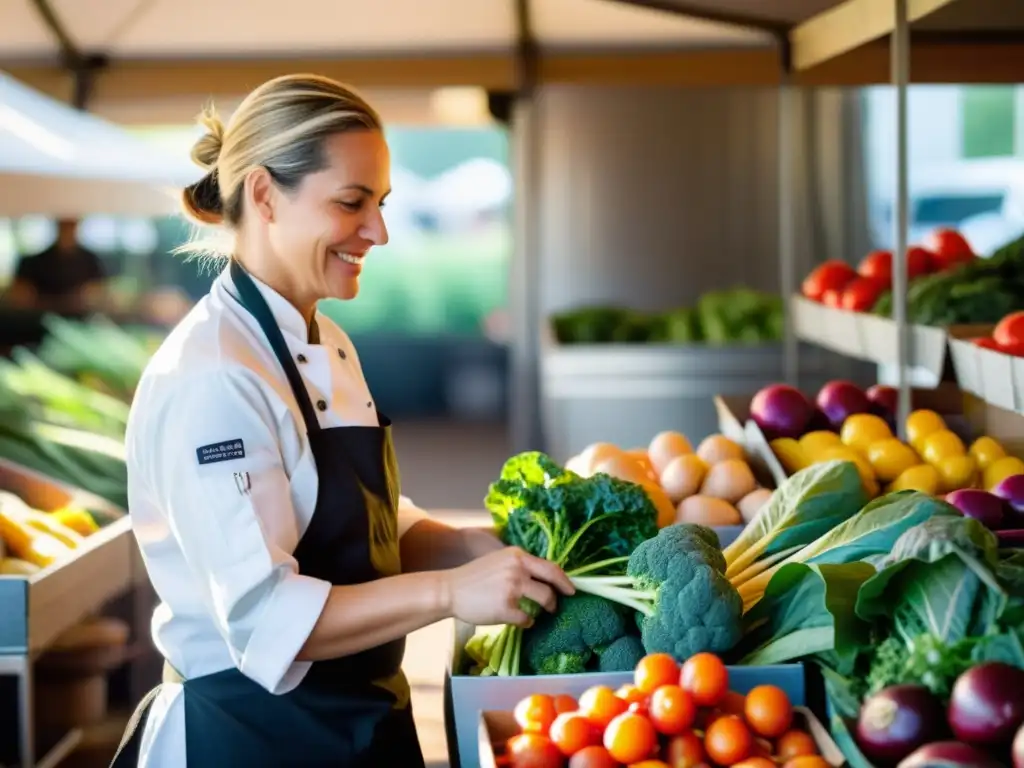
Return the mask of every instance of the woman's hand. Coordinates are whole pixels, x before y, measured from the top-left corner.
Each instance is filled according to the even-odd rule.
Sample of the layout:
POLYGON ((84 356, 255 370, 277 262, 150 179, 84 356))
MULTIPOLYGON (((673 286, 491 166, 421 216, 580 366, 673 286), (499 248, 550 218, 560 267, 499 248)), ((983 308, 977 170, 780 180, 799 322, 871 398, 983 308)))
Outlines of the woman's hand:
POLYGON ((445 572, 447 612, 466 623, 481 626, 503 624, 527 626, 533 621, 518 605, 521 598, 531 599, 549 612, 556 610, 557 594, 572 595, 576 589, 560 567, 553 562, 533 556, 516 547, 505 547, 473 560, 460 567, 445 572))

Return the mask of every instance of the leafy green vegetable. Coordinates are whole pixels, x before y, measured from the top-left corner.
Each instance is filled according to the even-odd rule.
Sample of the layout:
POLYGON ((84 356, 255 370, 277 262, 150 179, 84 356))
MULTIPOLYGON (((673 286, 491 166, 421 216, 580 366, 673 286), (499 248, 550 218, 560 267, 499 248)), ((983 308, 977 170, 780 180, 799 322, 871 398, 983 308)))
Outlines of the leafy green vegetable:
POLYGON ((542 613, 533 626, 523 633, 523 652, 526 670, 533 674, 567 674, 584 672, 596 666, 598 650, 606 648, 627 635, 629 628, 625 613, 614 604, 595 595, 578 594, 562 598, 556 613, 542 613))
MULTIPOLYGON (((484 503, 492 514, 497 533, 506 544, 519 547, 533 555, 554 561, 569 573, 600 572, 622 572, 628 557, 639 544, 657 533, 657 510, 641 486, 601 474, 583 478, 565 469, 541 452, 526 452, 512 457, 505 463, 497 480, 490 487, 484 503)), ((519 674, 523 631, 519 627, 505 626, 480 630, 467 642, 466 653, 476 662, 475 673, 506 676, 519 674)), ((531 601, 523 601, 522 608, 535 619, 541 608, 531 601)))
POLYGON ((724 550, 727 567, 726 574, 737 586, 743 582, 735 579, 759 559, 770 557, 780 552, 808 545, 860 510, 867 500, 857 468, 852 462, 830 461, 817 464, 799 471, 782 483, 756 516, 744 529, 738 538, 724 550))

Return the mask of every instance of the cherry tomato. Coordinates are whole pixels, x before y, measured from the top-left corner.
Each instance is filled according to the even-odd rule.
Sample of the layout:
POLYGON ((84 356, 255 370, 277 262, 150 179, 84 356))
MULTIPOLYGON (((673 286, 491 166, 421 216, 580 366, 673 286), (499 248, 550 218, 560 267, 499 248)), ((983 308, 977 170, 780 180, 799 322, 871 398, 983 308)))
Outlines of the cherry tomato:
POLYGON ((549 737, 564 755, 570 756, 588 746, 601 744, 601 733, 599 728, 583 715, 577 712, 565 712, 556 717, 550 728, 549 737))
POLYGON ((777 764, 769 758, 763 757, 750 757, 735 764, 730 768, 778 768, 777 764))
POLYGON ((856 277, 856 271, 850 265, 838 260, 829 260, 817 266, 804 280, 801 287, 805 297, 814 301, 821 301, 826 291, 831 290, 841 291, 849 281, 856 277))
POLYGON ((519 702, 514 709, 514 717, 523 732, 547 734, 549 729, 557 714, 553 698, 544 694, 535 694, 526 697, 519 702))
POLYGON ((1001 349, 1000 344, 990 337, 978 337, 970 339, 973 344, 982 348, 998 351, 1001 349))
POLYGON ((703 742, 692 730, 669 739, 664 755, 667 763, 673 768, 696 768, 704 763, 706 759, 706 755, 703 742))
POLYGON ((865 256, 858 266, 857 271, 860 276, 870 278, 887 287, 891 287, 892 277, 892 252, 885 250, 876 250, 865 256))
POLYGON ((779 738, 776 744, 776 757, 783 761, 802 756, 813 756, 819 753, 817 746, 813 739, 807 732, 797 729, 793 729, 788 731, 779 738))
POLYGON ((630 764, 650 757, 657 744, 657 734, 652 724, 647 718, 631 713, 624 713, 613 719, 604 732, 603 743, 611 756, 621 763, 630 764))
POLYGON ((696 706, 691 695, 677 685, 663 685, 655 690, 651 696, 648 709, 651 722, 659 733, 670 736, 680 734, 692 727, 696 714, 696 706))
POLYGON ((814 754, 813 756, 799 756, 786 761, 782 768, 831 768, 831 764, 823 758, 814 754))
POLYGON ((562 768, 564 761, 563 755, 550 739, 545 736, 535 733, 523 733, 511 738, 508 742, 508 755, 511 768, 562 768))
POLYGON ((637 664, 634 674, 634 686, 643 693, 649 695, 661 686, 678 683, 680 672, 679 666, 671 655, 664 653, 653 653, 645 656, 637 664))
POLYGON ((933 231, 926 239, 924 245, 932 253, 932 271, 943 271, 952 267, 971 261, 976 258, 972 248, 964 237, 956 230, 945 228, 941 228, 933 231))
POLYGON ((1016 342, 1012 344, 999 346, 998 350, 1004 354, 1016 357, 1024 357, 1024 341, 1016 342))
POLYGON ((616 696, 610 688, 599 684, 588 689, 579 697, 579 712, 584 715, 599 727, 604 728, 616 717, 627 710, 628 704, 616 696))
POLYGON ((629 704, 638 703, 645 703, 649 696, 634 685, 630 684, 623 684, 616 692, 616 696, 629 704))
POLYGON ((1001 346, 1009 346, 1024 341, 1024 311, 1017 311, 1004 316, 995 327, 992 333, 992 338, 1001 346))
POLYGON ((842 299, 843 293, 841 289, 829 289, 824 292, 821 299, 821 303, 832 308, 841 308, 842 304, 842 299))
POLYGON ((571 757, 568 764, 568 768, 620 768, 620 764, 613 758, 603 746, 598 745, 587 747, 576 753, 571 757))
POLYGON ((630 764, 627 768, 674 768, 663 761, 656 759, 650 759, 630 764))
POLYGON ((709 757, 714 761, 722 765, 732 765, 748 757, 751 753, 754 741, 749 729, 742 719, 734 715, 729 715, 716 719, 706 731, 704 747, 709 757))
POLYGON ((933 254, 926 249, 918 246, 912 246, 906 251, 907 272, 908 280, 912 280, 923 275, 929 274, 932 270, 933 254))
POLYGON ((858 277, 849 283, 842 293, 841 300, 841 307, 849 311, 866 312, 871 310, 885 289, 883 284, 871 278, 865 277, 858 277))
POLYGON ((559 694, 554 697, 554 707, 557 714, 560 714, 566 712, 575 712, 578 708, 578 702, 571 696, 564 694, 559 694))
POLYGON ((790 728, 793 718, 793 710, 792 705, 786 693, 778 687, 771 685, 760 685, 751 690, 746 697, 744 712, 745 719, 755 733, 766 738, 776 738, 781 736, 790 728))
POLYGON ((723 698, 728 690, 728 672, 722 661, 712 653, 697 653, 691 657, 683 664, 680 677, 680 684, 682 688, 690 693, 698 706, 715 707, 723 698))

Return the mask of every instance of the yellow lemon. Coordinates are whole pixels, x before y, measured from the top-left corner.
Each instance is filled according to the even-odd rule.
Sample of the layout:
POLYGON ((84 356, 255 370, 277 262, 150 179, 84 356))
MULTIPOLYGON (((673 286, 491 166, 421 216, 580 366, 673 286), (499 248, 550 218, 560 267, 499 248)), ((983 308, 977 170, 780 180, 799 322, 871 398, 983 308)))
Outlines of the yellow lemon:
POLYGON ((946 428, 931 433, 925 437, 921 443, 920 452, 921 457, 928 463, 936 465, 944 459, 953 456, 966 456, 966 449, 961 439, 954 433, 946 428))
POLYGON ((1016 457, 1011 456, 1007 456, 996 460, 985 469, 983 475, 983 488, 990 491, 1004 479, 1013 475, 1024 474, 1024 461, 1016 457))
POLYGON ((799 443, 794 438, 778 438, 770 441, 770 447, 782 466, 788 474, 793 474, 810 465, 811 462, 799 443))
POLYGON ((878 483, 873 469, 866 459, 855 450, 846 446, 841 446, 824 450, 819 461, 828 461, 832 460, 849 461, 855 465, 860 476, 865 489, 872 498, 878 494, 878 483))
POLYGON ((923 449, 921 443, 929 434, 947 429, 947 425, 942 417, 934 411, 927 409, 920 409, 909 414, 906 424, 907 437, 910 444, 920 453, 923 449))
POLYGON ((946 456, 935 464, 941 478, 941 492, 946 493, 965 488, 976 487, 978 480, 978 471, 976 459, 969 455, 960 456, 946 456))
POLYGON ((799 443, 805 455, 812 459, 812 460, 828 449, 842 446, 842 442, 836 433, 824 430, 820 430, 810 432, 804 435, 799 439, 799 443))
POLYGON ((889 438, 869 444, 867 451, 867 459, 878 479, 883 482, 890 482, 894 480, 906 470, 920 463, 920 459, 912 448, 897 438, 889 438))
POLYGON ((920 464, 907 469, 898 476, 889 487, 889 491, 915 490, 931 495, 938 495, 941 483, 941 476, 936 468, 927 464, 920 464))
POLYGON ((1006 456, 1005 450, 997 441, 987 436, 983 436, 976 439, 968 449, 968 453, 975 458, 979 469, 983 471, 995 461, 1006 456))
POLYGON ((856 414, 847 418, 840 431, 840 440, 845 446, 855 449, 862 454, 866 454, 868 447, 875 442, 893 437, 892 433, 887 423, 879 416, 872 414, 856 414))

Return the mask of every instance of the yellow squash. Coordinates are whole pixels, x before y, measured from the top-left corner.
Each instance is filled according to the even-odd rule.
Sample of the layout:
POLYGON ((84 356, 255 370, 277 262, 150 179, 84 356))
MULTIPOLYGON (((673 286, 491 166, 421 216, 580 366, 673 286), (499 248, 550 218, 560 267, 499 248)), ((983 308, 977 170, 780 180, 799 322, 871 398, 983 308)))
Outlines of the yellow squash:
POLYGON ((4 540, 11 555, 41 568, 70 555, 75 548, 49 532, 32 523, 35 516, 44 514, 30 508, 15 495, 8 493, 0 493, 0 537, 4 540))

